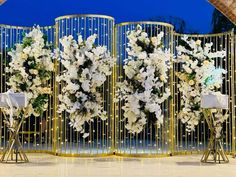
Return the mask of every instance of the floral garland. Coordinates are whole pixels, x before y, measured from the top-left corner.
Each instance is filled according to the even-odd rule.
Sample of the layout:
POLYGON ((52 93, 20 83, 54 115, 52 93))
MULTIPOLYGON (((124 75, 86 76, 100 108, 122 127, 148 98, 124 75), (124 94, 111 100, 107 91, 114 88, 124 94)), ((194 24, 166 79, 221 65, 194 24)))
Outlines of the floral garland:
POLYGON ((27 95, 28 106, 22 110, 19 111, 24 115, 24 119, 33 115, 37 117, 41 115, 48 107, 48 96, 51 92, 51 88, 46 86, 47 82, 51 77, 52 73, 54 70, 54 65, 52 61, 52 55, 51 50, 47 44, 44 36, 39 27, 34 27, 32 31, 25 35, 21 44, 16 44, 16 48, 12 50, 8 53, 12 59, 9 64, 9 67, 7 67, 6 72, 10 74, 9 80, 7 83, 11 90, 15 92, 23 92, 27 95))
POLYGON ((61 96, 59 94, 59 99, 61 103, 59 107, 59 113, 65 111, 70 114, 70 125, 76 129, 79 132, 83 133, 84 138, 90 134, 85 133, 83 126, 86 122, 93 121, 94 118, 99 117, 103 120, 107 120, 107 114, 104 110, 102 96, 97 90, 102 86, 106 80, 107 76, 111 75, 112 71, 111 68, 113 67, 115 60, 110 54, 106 47, 107 46, 95 46, 95 42, 97 35, 95 34, 89 37, 84 42, 81 35, 78 36, 78 41, 74 40, 72 35, 66 36, 59 40, 63 48, 60 55, 61 57, 61 62, 65 69, 61 75, 57 77, 57 81, 63 83, 61 96))
MULTIPOLYGON (((196 41, 188 39, 188 37, 184 36, 181 41, 179 46, 176 47, 178 55, 176 62, 181 63, 182 65, 182 72, 175 73, 180 80, 180 84, 178 84, 179 91, 182 93, 181 98, 181 110, 179 116, 182 122, 187 124, 186 131, 191 131, 195 130, 195 127, 203 117, 203 114, 200 107, 201 101, 201 94, 207 94, 215 92, 221 88, 223 79, 222 75, 227 73, 225 69, 217 68, 215 66, 214 58, 223 58, 227 55, 225 51, 210 52, 213 43, 206 43, 204 47, 201 46, 201 41, 196 39, 196 41)), ((224 116, 221 117, 225 120, 224 116)))
POLYGON ((170 94, 170 90, 164 86, 167 82, 168 76, 167 74, 170 67, 170 58, 171 56, 168 50, 163 51, 162 40, 164 33, 160 32, 157 36, 149 38, 147 33, 143 31, 141 26, 139 24, 136 29, 132 31, 128 32, 128 37, 127 35, 129 41, 127 50, 129 57, 125 60, 124 69, 125 74, 126 78, 123 82, 118 84, 118 96, 120 100, 124 100, 124 105, 122 108, 124 112, 124 117, 127 121, 126 127, 130 133, 140 133, 143 129, 144 125, 149 121, 152 123, 157 123, 157 125, 162 125, 164 117, 162 113, 161 106, 162 103, 169 98, 170 94))

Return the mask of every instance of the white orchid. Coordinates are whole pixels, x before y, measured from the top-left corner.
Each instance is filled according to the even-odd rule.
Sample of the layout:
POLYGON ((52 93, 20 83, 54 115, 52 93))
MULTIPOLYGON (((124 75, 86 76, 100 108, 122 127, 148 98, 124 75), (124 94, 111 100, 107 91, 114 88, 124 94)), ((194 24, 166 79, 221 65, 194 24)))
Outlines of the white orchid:
POLYGON ((115 62, 115 58, 112 58, 106 46, 95 46, 96 34, 92 35, 93 36, 88 37, 85 42, 80 34, 78 37, 78 41, 74 40, 73 36, 66 36, 59 40, 63 48, 63 49, 60 53, 61 58, 61 62, 65 69, 60 76, 57 76, 57 82, 63 82, 62 93, 58 97, 61 103, 58 112, 60 113, 64 111, 69 112, 70 124, 77 132, 83 133, 83 137, 85 138, 90 135, 84 131, 84 124, 87 122, 92 122, 94 118, 100 117, 102 120, 106 120, 107 116, 104 110, 103 105, 103 101, 101 95, 98 91, 98 88, 102 86, 106 82, 106 77, 112 74, 112 68, 115 62))
POLYGON ((37 116, 41 115, 47 109, 48 103, 47 105, 48 96, 51 92, 51 88, 46 86, 47 81, 51 78, 51 75, 54 70, 54 65, 52 61, 52 53, 48 45, 47 47, 46 42, 44 39, 44 34, 40 31, 40 27, 34 27, 32 31, 26 34, 24 38, 22 43, 16 45, 16 49, 12 50, 8 53, 11 57, 11 61, 8 68, 5 70, 11 75, 7 83, 10 88, 15 92, 25 92, 27 96, 28 106, 21 112, 26 118, 32 115, 37 116))
POLYGON ((214 58, 223 58, 227 55, 225 51, 219 51, 212 53, 211 51, 212 43, 206 43, 204 47, 201 46, 202 44, 200 40, 195 41, 191 39, 190 41, 187 36, 182 37, 182 42, 186 45, 181 45, 176 47, 178 56, 176 62, 182 63, 182 71, 176 74, 180 78, 180 83, 178 86, 179 90, 182 94, 181 106, 184 107, 180 110, 179 117, 182 122, 187 124, 187 131, 191 131, 195 130, 195 126, 197 125, 203 116, 202 112, 200 108, 201 94, 207 94, 218 90, 222 85, 223 75, 227 72, 223 69, 215 67, 214 58))
POLYGON ((139 24, 136 29, 128 33, 128 37, 129 41, 127 51, 129 56, 125 61, 124 70, 126 78, 123 82, 118 84, 118 98, 125 101, 124 105, 122 108, 124 111, 124 118, 127 120, 126 129, 128 129, 130 133, 140 133, 143 129, 144 125, 148 122, 150 118, 149 114, 153 114, 155 118, 155 122, 159 125, 163 123, 164 116, 163 116, 161 108, 161 104, 169 98, 170 94, 169 89, 164 89, 164 84, 167 83, 168 76, 167 73, 170 67, 170 58, 171 56, 169 51, 163 49, 162 45, 162 38, 165 33, 161 32, 156 36, 149 39, 148 34, 142 30, 142 28, 139 24), (152 51, 147 51, 139 45, 141 43, 144 45, 153 49, 152 51))

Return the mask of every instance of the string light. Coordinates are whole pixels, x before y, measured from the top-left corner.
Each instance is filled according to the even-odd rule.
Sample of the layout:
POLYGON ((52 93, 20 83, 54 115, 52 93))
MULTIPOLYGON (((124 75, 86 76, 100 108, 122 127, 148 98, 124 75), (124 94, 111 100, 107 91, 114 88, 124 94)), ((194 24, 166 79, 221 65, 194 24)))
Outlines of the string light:
MULTIPOLYGON (((174 143, 178 142, 180 144, 184 144, 185 143, 187 147, 191 141, 194 143, 205 146, 206 142, 202 139, 205 137, 207 129, 205 131, 204 127, 206 123, 202 121, 200 127, 202 131, 198 132, 200 137, 196 137, 195 134, 186 133, 184 129, 180 129, 183 127, 176 119, 174 124, 175 128, 175 131, 180 134, 174 136, 172 130, 170 130, 171 126, 169 120, 165 121, 166 125, 160 129, 155 128, 150 132, 136 136, 137 135, 130 135, 125 128, 125 120, 123 120, 121 115, 118 115, 119 111, 121 111, 117 103, 114 108, 116 112, 110 111, 112 112, 109 116, 117 122, 116 126, 114 131, 121 135, 123 140, 119 141, 115 141, 111 135, 110 137, 110 129, 111 123, 110 121, 103 124, 101 121, 97 121, 98 125, 98 130, 95 124, 89 124, 94 126, 96 130, 92 130, 95 139, 97 134, 98 138, 101 134, 102 139, 100 141, 105 141, 108 139, 114 141, 118 144, 120 143, 124 145, 124 148, 136 149, 138 147, 134 146, 129 147, 128 140, 132 143, 143 144, 142 148, 146 148, 145 145, 152 138, 157 144, 150 143, 147 145, 156 147, 160 145, 161 147, 165 144, 166 145, 172 143, 172 140, 169 136, 173 135, 173 139, 178 138, 174 143), (103 130, 101 124, 105 125, 103 130), (181 131, 181 135, 176 129, 179 128, 178 131, 181 131), (189 137, 189 135, 194 137, 189 137)), ((86 147, 86 143, 97 145, 101 144, 96 139, 96 144, 93 140, 83 140, 79 134, 75 142, 73 138, 62 140, 66 137, 74 136, 73 137, 78 135, 74 132, 72 128, 68 128, 67 121, 67 117, 63 115, 62 117, 57 116, 53 118, 48 117, 48 119, 46 120, 50 136, 52 136, 47 138, 57 138, 52 141, 62 145, 66 142, 69 143, 77 143, 78 146, 82 145, 86 147), (54 126, 54 123, 56 123, 59 125, 54 126), (68 131, 72 132, 71 135, 68 131)), ((95 28, 89 28, 89 32, 93 30, 101 32, 103 36, 98 43, 110 43, 109 38, 113 38, 111 36, 110 29, 107 29, 103 26, 112 26, 105 21, 101 23, 101 20, 98 20, 98 18, 89 18, 90 21, 93 21, 95 28)), ((119 39, 117 43, 122 51, 117 51, 119 62, 126 56, 124 53, 124 48, 127 47, 127 43, 125 41, 126 31, 130 30, 135 28, 135 25, 127 25, 123 26, 118 26, 118 34, 122 34, 122 36, 118 36, 119 39)), ((67 27, 66 30, 74 29, 70 32, 75 36, 75 32, 82 31, 86 32, 85 27, 80 27, 85 23, 88 18, 84 17, 75 17, 73 23, 79 23, 77 24, 81 26, 75 28, 75 24, 74 24, 73 28, 67 27)), ((65 34, 64 29, 63 23, 67 23, 72 18, 65 18, 67 19, 60 20, 58 24, 62 24, 59 30, 62 36, 65 34)), ((3 40, 6 35, 8 39, 12 37, 7 31, 0 31, 0 35, 3 40)), ((175 116, 179 115, 177 110, 178 102, 172 105, 174 109, 173 112, 175 116)), ((11 47, 8 41, 2 43, 5 48, 11 47)), ((58 147, 54 150, 57 152, 65 152, 65 150, 58 147)), ((113 79, 123 79, 123 75, 116 75, 113 79)), ((107 145, 103 145, 104 149, 112 149, 113 147, 107 145)), ((229 79, 227 80, 228 84, 232 83, 232 76, 229 76, 229 79)), ((55 29, 52 27, 47 27, 48 33, 50 33, 50 31, 55 29)), ((117 65, 116 70, 122 73, 122 69, 117 65)), ((159 152, 164 149, 159 148, 154 153, 161 153, 159 152)), ((107 106, 112 105, 108 103, 110 102, 103 101, 107 106)), ((108 97, 110 98, 114 95, 111 92, 108 97)), ((22 34, 18 32, 14 34, 18 36, 22 34)), ((179 144, 178 148, 184 148, 184 146, 180 145, 179 144)), ((232 122, 227 122, 229 128, 232 122)), ((104 89, 105 93, 109 91, 109 89, 104 89)), ((197 147, 191 146, 192 149, 197 149, 197 147)), ((149 151, 146 149, 141 151, 144 152, 149 151)), ((113 90, 117 87, 112 87, 111 90, 113 90)), ((169 108, 165 108, 166 111, 169 111, 169 108)), ((221 43, 219 47, 224 47, 221 43)), ((176 93, 175 92, 176 97, 180 94, 176 93)), ((23 144, 28 144, 25 140, 23 144)), ((44 123, 39 122, 40 126, 44 123)), ((164 35, 168 38, 168 34, 164 35)), ((28 122, 24 121, 24 125, 28 122)), ((38 146, 43 144, 35 144, 38 146)), ((152 27, 152 24, 147 26, 152 27)), ((173 44, 169 44, 170 47, 173 44)), ((58 88, 55 85, 54 88, 58 88)), ((4 135, 2 138, 6 138, 4 135)), ((230 102, 233 103, 232 99, 230 102)), ((232 128, 235 129, 234 125, 232 128)), ((4 127, 2 125, 2 130, 4 127)), ((36 133, 34 135, 36 138, 36 133)), ((159 26, 154 25, 155 27, 159 26)), ((236 107, 234 104, 233 107, 236 107)), ((47 133, 47 130, 44 131, 47 133)), ((178 100, 178 98, 174 99, 178 100)))

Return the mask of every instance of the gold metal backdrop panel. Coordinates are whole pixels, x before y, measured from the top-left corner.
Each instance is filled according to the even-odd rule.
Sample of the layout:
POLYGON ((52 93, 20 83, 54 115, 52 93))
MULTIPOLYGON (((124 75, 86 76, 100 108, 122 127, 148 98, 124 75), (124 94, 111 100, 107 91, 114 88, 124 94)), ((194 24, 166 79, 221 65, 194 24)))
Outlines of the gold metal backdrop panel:
MULTIPOLYGON (((216 67, 220 67, 228 71, 223 81, 223 85, 220 91, 224 94, 228 94, 230 99, 229 100, 229 107, 230 105, 229 113, 229 117, 224 124, 224 128, 223 132, 225 136, 224 137, 224 149, 229 152, 234 151, 235 143, 235 105, 234 96, 235 92, 234 87, 235 82, 234 77, 235 72, 234 67, 235 62, 234 59, 233 48, 234 40, 234 36, 232 32, 227 32, 227 33, 207 35, 186 35, 190 38, 195 40, 199 39, 202 41, 202 45, 212 42, 213 44, 212 48, 212 52, 221 50, 225 50, 227 54, 225 59, 215 59, 215 63, 216 67)), ((175 151, 178 153, 183 153, 203 151, 207 146, 209 138, 209 131, 206 121, 202 120, 193 132, 187 132, 184 124, 182 124, 178 117, 178 115, 181 105, 180 106, 181 94, 178 90, 177 85, 179 83, 179 79, 176 77, 174 77, 174 94, 175 92, 174 98, 175 108, 174 112, 175 122, 175 151)), ((174 34, 174 47, 178 46, 180 40, 183 35, 181 34, 174 34)), ((174 64, 174 72, 177 72, 181 70, 181 64, 174 64)), ((175 55, 177 50, 174 50, 175 55)))
MULTIPOLYGON (((95 33, 99 35, 96 44, 101 45, 106 45, 112 53, 117 55, 118 59, 116 65, 113 69, 113 75, 109 77, 101 90, 104 100, 104 106, 109 116, 108 120, 103 122, 99 119, 85 127, 90 131, 90 135, 87 139, 83 139, 81 135, 72 129, 69 125, 68 115, 65 114, 61 115, 57 114, 57 107, 59 103, 57 97, 62 86, 56 83, 54 74, 48 83, 51 87, 53 93, 49 98, 49 105, 48 110, 39 118, 32 117, 24 121, 20 134, 20 138, 25 150, 36 152, 49 152, 57 154, 71 156, 75 155, 82 156, 90 156, 110 154, 115 151, 119 155, 125 155, 144 156, 149 155, 153 156, 166 155, 172 153, 189 153, 201 151, 207 146, 208 137, 209 133, 208 128, 204 120, 196 127, 196 131, 189 133, 185 131, 185 127, 178 118, 178 113, 180 109, 180 94, 177 88, 179 81, 173 74, 181 69, 180 65, 173 64, 173 68, 169 71, 169 83, 165 86, 170 88, 173 98, 165 102, 162 106, 165 118, 163 126, 159 130, 156 126, 146 125, 144 131, 137 135, 132 135, 127 132, 121 108, 122 103, 112 103, 115 96, 115 83, 124 80, 123 61, 127 56, 126 50, 128 41, 126 32, 134 29, 139 23, 147 33, 152 37, 162 30, 165 33, 163 42, 166 48, 170 48, 171 52, 175 54, 175 48, 178 44, 182 34, 177 34, 173 33, 173 26, 165 23, 151 22, 145 22, 123 23, 116 25, 116 29, 114 29, 114 20, 112 17, 100 15, 71 15, 57 18, 55 26, 42 27, 41 29, 47 37, 48 43, 60 48, 59 39, 66 35, 73 35, 76 39, 79 32, 84 38, 95 33)), ((204 43, 213 42, 213 51, 225 49, 228 55, 225 60, 216 59, 216 66, 222 67, 228 71, 221 91, 230 96, 230 117, 224 125, 224 148, 229 152, 235 153, 235 113, 236 109, 235 102, 235 86, 236 82, 235 77, 236 72, 235 67, 235 54, 236 48, 234 32, 227 32, 227 33, 207 35, 189 35, 190 38, 197 39, 201 39, 204 43)), ((5 68, 8 64, 10 58, 6 53, 16 44, 22 41, 24 33, 28 32, 33 28, 4 25, 0 25, 0 93, 4 92, 8 90, 6 83, 8 77, 5 72, 5 68)), ((3 116, 0 111, 0 152, 4 149, 9 139, 8 130, 3 121, 3 116)), ((55 61, 57 74, 63 70, 58 61, 55 61)))
MULTIPOLYGON (((5 71, 7 71, 5 69, 8 65, 10 58, 8 55, 8 51, 17 43, 21 42, 21 41, 23 37, 23 33, 27 32, 31 29, 30 28, 24 27, 20 27, 5 25, 0 25, 0 93, 6 92, 8 89, 8 87, 6 83, 7 81, 7 77, 8 77, 5 71)), ((2 112, 0 112, 0 124, 1 128, 0 133, 0 143, 1 151, 5 148, 9 139, 9 134, 8 129, 4 123, 3 121, 4 119, 2 112)))
MULTIPOLYGON (((113 140, 112 136, 114 132, 113 131, 113 87, 113 76, 109 76, 100 91, 102 94, 103 100, 103 104, 104 108, 108 115, 108 118, 105 122, 98 118, 88 124, 85 125, 85 129, 90 133, 89 137, 83 138, 81 134, 73 129, 69 124, 69 115, 66 113, 60 114, 62 115, 57 114, 54 121, 54 130, 56 127, 56 131, 54 133, 54 140, 55 142, 54 151, 59 154, 70 155, 98 155, 109 154, 113 152, 113 140)), ((67 16, 60 17, 56 19, 56 45, 61 47, 58 40, 64 36, 72 35, 76 39, 78 38, 78 34, 81 34, 85 40, 89 35, 97 34, 96 45, 105 45, 112 54, 114 49, 113 48, 114 19, 112 17, 100 15, 73 15, 67 16)), ((63 71, 63 67, 57 62, 57 72, 59 73, 63 71)), ((56 94, 57 95, 61 93, 60 89, 62 85, 57 85, 56 94)), ((57 99, 57 104, 60 104, 57 99)))
MULTIPOLYGON (((40 117, 38 121, 36 120, 39 128, 35 128, 38 132, 38 137, 36 146, 38 151, 46 151, 51 152, 53 149, 52 150, 53 140, 52 136, 53 132, 53 123, 54 111, 55 103, 53 97, 54 90, 54 86, 55 74, 52 74, 52 78, 48 81, 48 85, 49 87, 50 85, 52 94, 49 96, 48 103, 48 110, 40 117)), ((46 37, 48 45, 50 46, 52 50, 54 49, 55 45, 54 46, 55 36, 55 26, 47 26, 45 27, 41 27, 42 32, 43 32, 46 37)))
MULTIPOLYGON (((24 149, 28 151, 37 151, 42 150, 47 151, 51 151, 52 143, 51 132, 52 122, 51 120, 53 116, 53 111, 52 109, 54 104, 52 101, 52 95, 49 98, 49 105, 48 110, 42 116, 37 118, 32 116, 24 121, 22 127, 20 131, 20 140, 23 145, 24 149)), ((21 27, 4 25, 0 25, 0 84, 0 93, 5 92, 9 89, 6 83, 8 79, 9 75, 5 74, 5 69, 9 62, 10 58, 7 53, 10 50, 18 43, 21 43, 25 33, 29 33, 32 28, 26 27, 21 27)), ((8 128, 4 125, 3 120, 3 116, 1 112, 0 117, 0 123, 1 127, 0 136, 0 144, 1 150, 5 148, 7 143, 9 139, 9 135, 8 128)), ((54 43, 54 27, 43 27, 41 29, 47 37, 49 43, 52 44, 54 43)), ((48 84, 52 87, 53 92, 53 83, 52 85, 53 78, 48 84)))
MULTIPOLYGON (((164 121, 163 125, 159 129, 156 125, 152 125, 149 123, 146 124, 143 131, 138 134, 133 134, 129 133, 125 127, 126 120, 124 120, 122 108, 123 104, 122 102, 118 102, 115 106, 116 110, 115 121, 115 137, 116 153, 120 155, 129 155, 134 156, 170 154, 173 150, 173 127, 172 100, 170 99, 162 104, 162 109, 164 116, 164 121)), ((128 58, 128 53, 127 55, 126 49, 128 46, 127 32, 135 29, 138 24, 142 26, 143 30, 148 33, 149 37, 155 36, 162 31, 164 32, 163 42, 164 48, 169 49, 172 54, 173 27, 172 25, 164 23, 150 22, 129 22, 127 23, 123 23, 116 25, 116 48, 117 60, 116 73, 117 77, 116 82, 120 82, 124 80, 125 76, 123 68, 124 63, 124 59, 128 58)), ((164 87, 169 87, 172 91, 172 71, 169 71, 169 82, 164 87)))

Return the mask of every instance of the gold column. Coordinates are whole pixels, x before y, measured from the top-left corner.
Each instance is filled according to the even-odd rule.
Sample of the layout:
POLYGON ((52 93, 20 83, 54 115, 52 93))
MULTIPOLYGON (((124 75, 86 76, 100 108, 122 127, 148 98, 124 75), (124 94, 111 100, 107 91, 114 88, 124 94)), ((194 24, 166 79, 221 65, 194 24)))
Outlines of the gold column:
POLYGON ((235 135, 236 137, 235 132, 235 106, 236 108, 235 103, 235 83, 236 85, 235 76, 236 73, 235 68, 235 41, 234 28, 231 32, 230 41, 231 47, 230 45, 231 49, 231 59, 230 57, 231 63, 231 78, 232 76, 231 81, 232 79, 231 89, 232 93, 231 97, 232 103, 231 102, 232 109, 231 107, 232 115, 232 141, 231 150, 234 157, 235 155, 235 135))
MULTIPOLYGON (((169 134, 169 139, 170 143, 169 147, 169 151, 171 155, 174 153, 175 149, 175 119, 174 114, 175 116, 175 110, 174 108, 175 104, 174 100, 175 96, 174 81, 174 76, 175 78, 174 71, 174 65, 173 56, 171 56, 171 61, 170 78, 170 84, 171 98, 172 96, 170 103, 169 108, 170 106, 170 117, 169 134)), ((171 31, 171 39, 170 46, 171 54, 175 53, 174 52, 174 35, 173 28, 171 31)))
MULTIPOLYGON (((59 128, 58 123, 58 112, 57 114, 58 99, 57 97, 59 93, 59 86, 57 82, 56 81, 56 77, 59 73, 59 67, 60 69, 59 63, 57 59, 54 60, 54 65, 55 71, 53 79, 53 104, 54 109, 53 111, 52 130, 52 151, 56 156, 58 152, 58 144, 59 138, 58 133, 59 128)), ((58 22, 56 22, 55 27, 55 33, 54 40, 55 38, 54 44, 56 48, 59 47, 59 29, 58 22)))
MULTIPOLYGON (((114 155, 116 152, 117 146, 116 142, 117 142, 116 123, 116 102, 115 104, 114 100, 116 97, 116 80, 117 78, 116 73, 117 61, 115 61, 115 65, 113 66, 112 83, 112 101, 111 106, 112 104, 112 151, 114 155)), ((114 27, 113 32, 113 56, 116 57, 117 57, 117 42, 116 44, 117 36, 117 27, 113 24, 114 27)))

